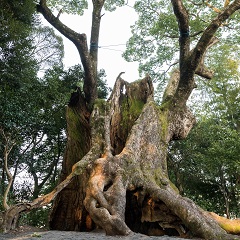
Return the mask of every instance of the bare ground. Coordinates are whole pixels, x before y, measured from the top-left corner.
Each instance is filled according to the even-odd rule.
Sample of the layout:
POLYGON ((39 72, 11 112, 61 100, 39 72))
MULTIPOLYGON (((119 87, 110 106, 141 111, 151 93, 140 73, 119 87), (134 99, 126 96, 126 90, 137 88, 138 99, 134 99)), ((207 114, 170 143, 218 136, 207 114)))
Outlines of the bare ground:
POLYGON ((106 240, 161 240, 184 240, 181 238, 166 236, 147 236, 142 234, 136 233, 131 234, 133 235, 125 236, 106 236, 104 232, 104 231, 99 230, 91 232, 84 232, 62 231, 49 231, 33 227, 27 226, 21 226, 15 230, 5 234, 0 233, 0 240, 6 240, 4 239, 13 240, 38 240, 36 239, 43 240, 106 240))

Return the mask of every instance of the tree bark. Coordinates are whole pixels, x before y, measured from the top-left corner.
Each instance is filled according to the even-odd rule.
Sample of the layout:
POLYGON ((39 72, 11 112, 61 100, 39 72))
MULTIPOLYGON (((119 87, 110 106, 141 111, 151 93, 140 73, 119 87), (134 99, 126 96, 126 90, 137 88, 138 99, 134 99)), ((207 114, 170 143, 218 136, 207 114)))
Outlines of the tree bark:
MULTIPOLYGON (((8 210, 10 207, 8 203, 8 198, 9 192, 12 186, 14 178, 9 169, 8 163, 9 159, 9 155, 11 152, 15 144, 15 143, 11 138, 4 130, 0 128, 0 133, 3 139, 4 144, 3 159, 3 170, 4 172, 5 170, 8 181, 8 183, 3 195, 3 206, 5 210, 8 210)), ((4 178, 3 179, 4 181, 4 178)))
MULTIPOLYGON (((72 171, 72 167, 76 162, 80 161, 89 150, 91 145, 90 140, 91 134, 90 117, 85 100, 80 90, 75 93, 73 93, 66 111, 68 140, 65 152, 60 179, 61 183, 72 171)), ((86 172, 77 177, 59 194, 54 202, 50 218, 49 226, 51 229, 62 230, 73 230, 80 231, 92 230, 92 225, 87 221, 90 219, 83 205, 83 201, 85 197, 86 186, 84 179, 88 178, 89 173, 86 172)))
POLYGON ((87 38, 86 34, 82 33, 82 34, 76 32, 69 28, 65 25, 59 20, 59 16, 55 17, 47 5, 46 0, 40 0, 37 6, 37 11, 41 13, 48 22, 75 45, 79 53, 85 74, 83 90, 84 90, 85 99, 89 109, 91 109, 95 99, 97 98, 97 65, 98 45, 100 25, 101 15, 101 10, 104 4, 104 0, 93 1, 93 13, 92 32, 91 37, 90 52, 87 43, 87 38))
POLYGON ((97 226, 104 229, 108 235, 129 235, 133 231, 141 232, 147 234, 159 234, 178 235, 182 237, 193 236, 209 239, 235 239, 232 235, 227 234, 214 219, 214 215, 208 214, 188 199, 180 196, 177 189, 171 182, 168 177, 166 160, 168 143, 173 139, 180 139, 186 136, 195 122, 195 118, 187 108, 179 108, 171 103, 167 102, 161 106, 157 106, 153 100, 153 88, 149 76, 140 81, 129 84, 120 78, 117 79, 113 93, 108 101, 100 100, 96 101, 91 116, 84 115, 86 108, 82 103, 82 99, 80 94, 76 106, 71 103, 67 110, 68 122, 68 142, 62 174, 66 176, 66 171, 71 172, 64 181, 59 184, 52 192, 29 203, 20 204, 13 206, 6 212, 4 220, 4 231, 10 231, 14 217, 23 211, 28 211, 47 204, 55 199, 54 210, 51 220, 51 226, 64 230, 90 230, 97 226), (91 125, 91 140, 88 138, 91 125), (83 144, 87 139, 89 144, 83 144))
MULTIPOLYGON (((159 107, 153 100, 153 85, 148 75, 141 81, 128 83, 118 76, 112 95, 108 101, 96 100, 95 87, 96 79, 94 79, 97 60, 96 46, 98 39, 98 35, 92 35, 92 45, 89 53, 85 35, 75 33, 60 23, 58 17, 54 17, 46 6, 46 0, 40 0, 38 9, 50 23, 74 42, 79 52, 85 72, 84 89, 84 95, 80 90, 72 95, 67 111, 68 133, 68 140, 62 168, 61 182, 51 193, 36 199, 31 203, 19 204, 8 209, 4 217, 4 231, 10 231, 15 216, 23 211, 29 211, 47 204, 55 199, 50 221, 51 229, 68 230, 91 230, 97 226, 104 229, 108 235, 127 235, 134 231, 150 234, 162 234, 177 235, 184 237, 189 235, 208 239, 236 239, 236 237, 226 233, 238 233, 239 226, 237 222, 234 230, 230 229, 232 222, 224 221, 213 214, 207 213, 197 206, 190 200, 181 196, 176 188, 169 179, 167 168, 167 148, 170 141, 185 138, 195 123, 195 118, 185 104, 195 86, 194 74, 209 75, 209 71, 203 68, 203 59, 207 49, 213 42, 214 34, 223 22, 240 7, 240 0, 236 0, 215 18, 204 32, 200 40, 194 49, 190 52, 189 25, 188 14, 181 0, 171 0, 179 24, 180 62, 180 69, 173 73, 164 95, 163 102, 159 107)), ((100 23, 100 11, 104 1, 96 0, 94 4, 93 16, 94 22, 93 27, 99 31, 100 23)))
POLYGON ((10 149, 7 142, 6 145, 4 149, 4 169, 7 175, 8 180, 8 184, 3 196, 3 206, 5 210, 9 209, 8 200, 8 195, 11 187, 13 183, 13 177, 10 171, 9 172, 8 163, 8 159, 9 153, 10 153, 13 146, 10 147, 10 149))

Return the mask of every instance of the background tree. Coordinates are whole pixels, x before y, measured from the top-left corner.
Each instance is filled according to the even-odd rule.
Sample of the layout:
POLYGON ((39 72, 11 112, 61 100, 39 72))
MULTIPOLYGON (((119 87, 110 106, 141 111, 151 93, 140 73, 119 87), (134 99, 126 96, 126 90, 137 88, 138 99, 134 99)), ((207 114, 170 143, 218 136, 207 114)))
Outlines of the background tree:
POLYGON ((216 72, 212 80, 208 82, 198 82, 199 91, 195 95, 195 103, 192 103, 198 116, 198 124, 187 140, 173 143, 170 149, 169 156, 170 171, 174 174, 174 181, 181 190, 189 197, 197 201, 199 205, 211 211, 222 213, 226 213, 229 218, 230 213, 234 216, 238 215, 238 197, 239 199, 238 169, 239 133, 238 127, 239 105, 238 101, 239 89, 238 50, 239 46, 232 46, 230 49, 228 45, 223 45, 211 54, 212 63, 216 72), (201 95, 202 104, 199 104, 199 95, 201 95), (221 62, 216 60, 221 58, 221 62), (231 51, 234 47, 234 52, 231 51))
MULTIPOLYGON (((1 76, 0 84, 1 90, 1 119, 2 153, 7 153, 2 155, 2 177, 1 186, 2 188, 5 177, 4 164, 6 170, 7 168, 6 163, 8 162, 6 158, 8 158, 11 150, 16 142, 21 140, 18 134, 21 130, 21 127, 17 128, 15 124, 11 121, 14 117, 18 118, 21 113, 18 108, 19 106, 15 100, 21 85, 21 79, 26 76, 30 81, 35 78, 36 72, 34 61, 29 55, 28 52, 31 46, 30 42, 25 38, 30 34, 33 14, 34 12, 34 5, 29 2, 31 1, 25 1, 25 4, 22 6, 14 1, 10 3, 6 1, 1 1, 1 39, 0 44, 1 50, 0 54, 1 76), (8 133, 13 127, 16 131, 15 135, 8 133), (14 99, 9 105, 7 102, 8 97, 10 99, 14 99), (13 88, 16 91, 12 91, 13 88), (13 111, 10 111, 11 107, 13 111), (3 161, 4 157, 6 161, 3 161)), ((8 176, 10 183, 8 187, 7 192, 9 191, 13 177, 9 171, 8 176)), ((6 207, 8 207, 5 203, 6 207)))
POLYGON ((232 216, 238 215, 238 208, 239 188, 238 181, 239 171, 238 167, 239 161, 238 155, 239 147, 239 134, 234 130, 227 126, 226 122, 220 122, 216 119, 201 119, 199 123, 192 132, 187 140, 183 142, 174 142, 170 149, 169 164, 170 173, 175 173, 172 178, 183 194, 189 197, 195 201, 206 210, 216 212, 220 214, 225 214, 230 218, 230 212, 232 216))
MULTIPOLYGON (((40 36, 49 32, 48 39, 49 44, 46 48, 55 53, 51 55, 52 58, 55 54, 59 56, 57 62, 61 61, 62 55, 62 42, 60 38, 56 39, 55 44, 50 45, 56 35, 47 28, 37 29, 35 25, 39 23, 35 13, 35 5, 30 1, 25 1, 21 2, 17 1, 1 1, 1 7, 0 62, 1 68, 0 79, 0 99, 1 105, 0 110, 1 118, 0 122, 1 134, 0 142, 1 160, 1 187, 0 191, 3 198, 3 207, 8 208, 8 200, 13 203, 15 199, 23 200, 19 193, 21 189, 16 189, 13 184, 18 173, 23 171, 27 168, 24 162, 24 155, 34 141, 40 138, 38 131, 41 131, 40 126, 43 124, 40 119, 42 119, 40 113, 43 107, 42 97, 38 93, 43 89, 38 79, 37 75, 40 63, 36 60, 36 49, 40 47, 35 45, 37 38, 33 39, 36 33, 40 36), (9 193, 11 189, 11 197, 7 200, 9 193)), ((26 201, 29 193, 24 196, 26 201)), ((50 63, 54 63, 53 58, 50 63)))
MULTIPOLYGON (((4 122, 11 122, 18 130, 22 127, 23 131, 18 131, 14 128, 8 129, 7 135, 12 138, 16 135, 21 141, 13 143, 14 148, 7 161, 9 168, 14 169, 14 174, 11 182, 8 188, 12 187, 11 194, 11 202, 18 201, 24 201, 37 198, 41 194, 48 192, 54 187, 58 179, 60 164, 62 159, 66 136, 65 107, 69 100, 71 93, 77 90, 77 86, 82 86, 82 82, 83 73, 80 66, 75 66, 65 71, 60 67, 54 67, 46 72, 43 78, 38 80, 33 81, 25 87, 23 92, 14 93, 14 98, 3 100, 2 106, 3 110, 7 108, 10 116, 3 115, 1 126, 6 131, 7 128, 4 122), (15 111, 22 113, 17 117, 11 114, 15 111), (32 103, 26 107, 25 101, 32 103), (15 110, 13 106, 19 106, 15 110)), ((108 93, 108 89, 104 80, 104 71, 100 71, 99 78, 100 86, 99 93, 102 97, 106 97, 108 93)), ((40 215, 35 213, 30 216, 29 224, 40 225, 46 224, 47 218, 39 221, 40 215)), ((3 149, 9 146, 11 138, 9 139, 5 136, 5 132, 2 132, 2 143, 3 149)), ((5 190, 6 177, 4 177, 6 172, 3 167, 2 176, 2 193, 9 194, 5 190)), ((9 96, 10 90, 4 93, 9 96)), ((24 84, 25 80, 23 79, 20 84, 24 84)))
MULTIPOLYGON (((165 86, 163 83, 169 79, 167 73, 179 64, 179 34, 189 34, 192 44, 195 45, 202 35, 203 31, 207 28, 210 19, 216 17, 218 13, 214 11, 212 7, 209 6, 208 1, 195 1, 197 2, 188 1, 184 2, 185 6, 189 11, 189 25, 190 27, 186 33, 179 33, 179 28, 175 17, 172 13, 172 8, 171 4, 166 4, 165 1, 157 0, 152 1, 136 1, 134 7, 139 16, 139 18, 136 23, 132 26, 132 36, 129 40, 127 46, 127 50, 123 56, 129 61, 137 61, 140 63, 139 70, 141 74, 147 72, 150 74, 154 81, 160 82, 160 87, 163 91, 165 86)), ((226 20, 216 33, 214 36, 220 40, 216 46, 208 49, 207 56, 205 59, 205 65, 211 69, 215 60, 212 56, 215 50, 228 46, 234 54, 234 48, 238 48, 239 38, 238 30, 239 28, 238 14, 236 13, 231 16, 230 20, 226 20)), ((211 1, 211 5, 222 10, 224 7, 224 1, 220 0, 211 1)), ((218 52, 221 58, 225 55, 219 51, 218 52)), ((211 75, 205 77, 211 77, 211 75)))

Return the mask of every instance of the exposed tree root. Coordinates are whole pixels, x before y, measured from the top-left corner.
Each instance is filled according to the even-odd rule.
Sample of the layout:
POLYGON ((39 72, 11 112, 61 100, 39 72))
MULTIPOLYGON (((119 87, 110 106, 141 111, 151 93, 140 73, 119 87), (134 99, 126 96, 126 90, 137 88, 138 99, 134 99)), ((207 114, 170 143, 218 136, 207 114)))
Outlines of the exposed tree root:
POLYGON ((240 233, 240 219, 229 219, 220 216, 215 213, 211 212, 206 212, 206 214, 210 216, 212 218, 217 221, 220 226, 227 232, 230 234, 235 234, 239 235, 240 233))
MULTIPOLYGON (((183 237, 190 233, 194 236, 206 239, 236 239, 236 237, 225 232, 239 233, 238 222, 233 222, 237 225, 230 230, 231 222, 224 225, 222 219, 213 214, 208 214, 190 200, 179 195, 178 191, 170 181, 168 177, 166 159, 168 142, 172 139, 185 137, 194 123, 194 118, 187 108, 178 109, 169 112, 169 106, 159 108, 152 100, 150 83, 145 80, 148 93, 141 99, 146 102, 143 108, 135 114, 133 122, 127 121, 131 130, 127 139, 115 128, 116 135, 123 137, 124 147, 117 146, 118 154, 113 152, 112 147, 110 126, 115 126, 114 121, 120 124, 125 120, 118 110, 116 107, 120 102, 124 103, 123 92, 124 82, 119 78, 119 83, 112 98, 110 103, 100 102, 96 103, 92 115, 92 143, 90 151, 78 162, 73 166, 71 174, 50 193, 36 199, 31 203, 22 203, 11 207, 5 214, 3 226, 6 233, 14 226, 14 222, 21 212, 41 207, 51 202, 61 190, 67 186, 76 175, 81 175, 84 171, 89 171, 89 177, 84 204, 94 222, 105 230, 107 235, 129 235, 133 230, 126 224, 125 213, 127 202, 127 193, 132 192, 141 212, 141 224, 156 223, 158 232, 165 234, 165 229, 175 229, 178 234, 183 237)), ((136 106, 133 98, 130 102, 128 94, 128 107, 136 106)), ((143 96, 141 89, 138 95, 143 96)), ((130 93, 132 88, 127 86, 130 93)), ((127 116, 131 119, 134 116, 127 116)))

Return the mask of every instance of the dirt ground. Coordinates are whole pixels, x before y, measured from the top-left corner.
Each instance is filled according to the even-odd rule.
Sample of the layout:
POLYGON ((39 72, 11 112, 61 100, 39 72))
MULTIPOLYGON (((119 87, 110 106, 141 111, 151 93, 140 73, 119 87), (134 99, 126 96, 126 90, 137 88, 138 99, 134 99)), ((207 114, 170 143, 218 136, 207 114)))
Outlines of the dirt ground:
POLYGON ((183 240, 182 238, 178 238, 166 236, 157 237, 153 236, 148 236, 141 234, 135 233, 131 235, 124 237, 126 236, 116 236, 114 237, 110 236, 106 236, 104 232, 100 230, 92 232, 83 232, 61 231, 48 231, 28 226, 21 226, 15 230, 5 234, 0 233, 0 240, 6 240, 4 239, 13 240, 67 240, 120 240, 183 240))

